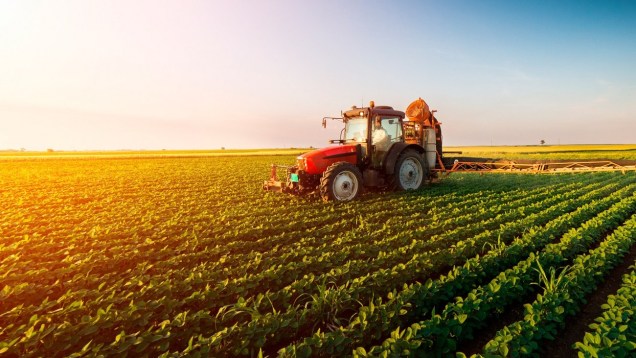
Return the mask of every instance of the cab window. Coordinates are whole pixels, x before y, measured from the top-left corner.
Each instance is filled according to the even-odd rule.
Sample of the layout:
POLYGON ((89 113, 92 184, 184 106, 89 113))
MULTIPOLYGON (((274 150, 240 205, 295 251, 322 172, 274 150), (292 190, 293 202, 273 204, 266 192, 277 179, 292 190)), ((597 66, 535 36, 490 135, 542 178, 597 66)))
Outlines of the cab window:
POLYGON ((400 122, 400 117, 395 117, 393 118, 382 118, 382 126, 385 130, 389 136, 391 143, 402 142, 402 128, 400 122))

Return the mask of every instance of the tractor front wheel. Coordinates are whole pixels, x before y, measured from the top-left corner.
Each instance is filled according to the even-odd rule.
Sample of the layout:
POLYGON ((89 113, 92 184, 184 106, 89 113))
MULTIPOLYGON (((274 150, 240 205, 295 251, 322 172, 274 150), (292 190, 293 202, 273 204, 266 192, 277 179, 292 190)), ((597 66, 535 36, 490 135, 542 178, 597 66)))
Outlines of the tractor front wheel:
POLYGON ((400 154, 395 167, 393 176, 389 179, 390 186, 392 189, 400 191, 405 190, 418 190, 423 184, 427 175, 427 168, 421 155, 417 152, 413 150, 406 150, 400 154))
POLYGON ((320 181, 320 194, 324 201, 349 201, 355 199, 362 191, 362 176, 360 170, 353 164, 346 162, 338 162, 329 166, 323 175, 320 181))

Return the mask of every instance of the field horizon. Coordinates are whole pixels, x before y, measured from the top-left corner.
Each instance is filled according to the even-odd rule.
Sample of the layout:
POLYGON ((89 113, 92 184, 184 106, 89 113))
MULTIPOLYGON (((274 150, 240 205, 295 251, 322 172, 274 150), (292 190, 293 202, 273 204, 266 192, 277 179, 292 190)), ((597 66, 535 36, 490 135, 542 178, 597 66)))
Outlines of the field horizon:
MULTIPOLYGON (((147 150, 131 150, 127 149, 117 150, 60 150, 42 151, 0 150, 0 158, 9 158, 13 157, 26 158, 30 157, 39 158, 74 157, 151 157, 155 156, 164 157, 228 156, 279 156, 298 155, 318 148, 308 147, 309 148, 293 147, 291 148, 257 148, 243 149, 239 148, 225 149, 193 149, 189 150, 183 149, 176 150, 168 149, 157 150, 153 149, 147 150)), ((444 147, 444 153, 452 154, 459 151, 463 155, 471 155, 482 156, 486 154, 499 154, 508 156, 516 154, 522 155, 546 153, 601 152, 634 152, 634 159, 636 159, 636 144, 561 144, 557 145, 509 145, 487 146, 450 146, 444 147)))

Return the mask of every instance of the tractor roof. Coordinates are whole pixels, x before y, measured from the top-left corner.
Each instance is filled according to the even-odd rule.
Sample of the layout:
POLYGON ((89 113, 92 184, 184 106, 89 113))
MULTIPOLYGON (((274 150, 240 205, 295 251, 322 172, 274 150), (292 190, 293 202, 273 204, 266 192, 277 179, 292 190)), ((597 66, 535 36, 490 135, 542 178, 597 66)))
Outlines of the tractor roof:
POLYGON ((390 116, 394 116, 403 118, 405 117, 405 113, 401 111, 394 110, 392 107, 388 106, 363 107, 359 108, 354 106, 349 110, 344 112, 343 115, 345 117, 356 117, 360 115, 360 112, 364 112, 363 115, 367 117, 370 111, 373 115, 390 116))

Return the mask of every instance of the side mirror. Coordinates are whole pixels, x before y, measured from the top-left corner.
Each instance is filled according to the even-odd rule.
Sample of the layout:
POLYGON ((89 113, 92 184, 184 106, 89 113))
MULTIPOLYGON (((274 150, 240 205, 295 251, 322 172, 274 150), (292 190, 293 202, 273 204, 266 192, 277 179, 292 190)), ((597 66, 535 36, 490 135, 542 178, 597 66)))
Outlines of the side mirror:
POLYGON ((325 128, 326 128, 326 122, 327 124, 326 119, 327 118, 323 118, 322 121, 322 127, 325 128))

